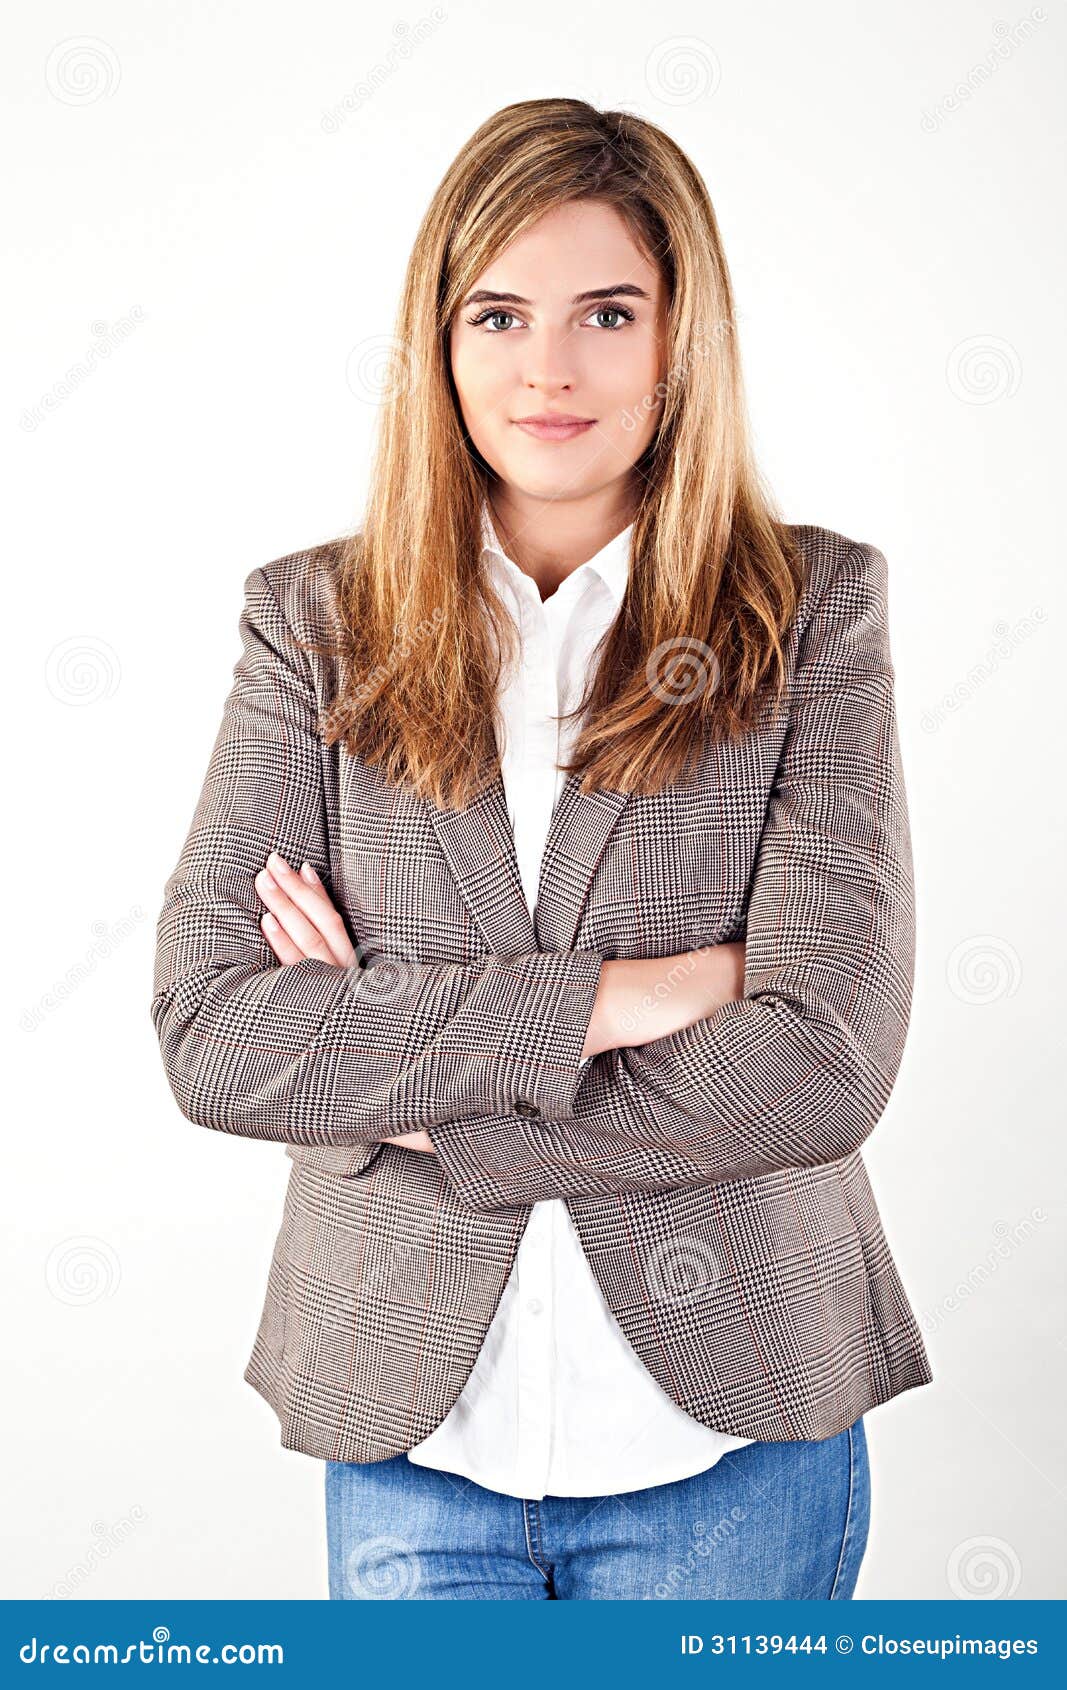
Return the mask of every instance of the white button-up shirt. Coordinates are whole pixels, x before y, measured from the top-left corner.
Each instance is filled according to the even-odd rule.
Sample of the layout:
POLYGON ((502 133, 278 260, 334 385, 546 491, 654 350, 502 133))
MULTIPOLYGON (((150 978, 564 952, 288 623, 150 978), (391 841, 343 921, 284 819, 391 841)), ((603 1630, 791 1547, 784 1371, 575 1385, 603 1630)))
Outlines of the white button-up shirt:
MULTIPOLYGON (((654 1486, 704 1471, 728 1451, 753 1440, 709 1428, 683 1411, 660 1387, 632 1349, 604 1300, 563 1199, 535 1202, 511 1272, 474 1367, 458 1400, 438 1427, 407 1452, 412 1462, 459 1473, 490 1489, 520 1498, 609 1495, 654 1486)), ((557 764, 566 757, 578 729, 553 718, 578 704, 594 648, 616 615, 627 583, 632 525, 567 577, 544 602, 533 579, 505 556, 485 505, 482 516, 483 559, 517 621, 523 653, 514 673, 501 677, 501 769, 527 903, 534 914, 543 847, 565 775, 557 764)))

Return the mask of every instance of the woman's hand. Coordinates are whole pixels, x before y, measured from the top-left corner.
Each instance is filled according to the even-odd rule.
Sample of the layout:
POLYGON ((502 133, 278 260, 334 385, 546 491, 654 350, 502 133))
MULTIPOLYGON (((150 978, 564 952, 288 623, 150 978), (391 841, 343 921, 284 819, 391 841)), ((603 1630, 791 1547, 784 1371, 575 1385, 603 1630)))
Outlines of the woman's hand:
MULTIPOLYGON (((280 963, 287 965, 312 957, 345 967, 357 966, 357 958, 341 917, 312 866, 305 861, 298 873, 276 852, 271 853, 255 881, 256 889, 268 910, 260 920, 263 934, 280 963)), ((426 1131, 418 1130, 381 1140, 411 1149, 436 1153, 426 1131)))
POLYGON ((268 911, 261 919, 262 932, 281 963, 287 965, 312 957, 347 967, 353 966, 357 959, 341 917, 311 865, 305 861, 298 874, 277 852, 272 851, 255 881, 256 888, 268 911))

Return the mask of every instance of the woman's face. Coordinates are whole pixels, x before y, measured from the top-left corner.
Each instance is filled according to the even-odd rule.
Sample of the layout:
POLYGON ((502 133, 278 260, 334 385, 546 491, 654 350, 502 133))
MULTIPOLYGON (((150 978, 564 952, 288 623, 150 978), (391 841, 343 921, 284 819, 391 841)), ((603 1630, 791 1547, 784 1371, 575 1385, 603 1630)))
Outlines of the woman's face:
POLYGON ((465 426, 475 447, 496 474, 517 493, 544 499, 580 499, 620 480, 629 485, 631 468, 653 438, 662 411, 667 299, 659 269, 642 254, 616 210, 600 201, 577 201, 548 212, 485 269, 455 315, 450 336, 451 364, 465 426), (521 420, 545 414, 581 418, 588 427, 537 432, 521 420))

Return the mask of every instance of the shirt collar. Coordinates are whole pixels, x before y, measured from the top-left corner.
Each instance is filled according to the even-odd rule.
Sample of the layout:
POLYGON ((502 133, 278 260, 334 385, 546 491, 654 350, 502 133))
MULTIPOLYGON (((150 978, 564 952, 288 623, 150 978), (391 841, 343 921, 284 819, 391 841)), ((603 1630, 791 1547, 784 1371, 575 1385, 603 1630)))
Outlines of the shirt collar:
MULTIPOLYGON (((631 542, 634 524, 630 523, 623 531, 611 540, 581 568, 595 571, 607 588, 616 608, 621 604, 629 578, 631 542)), ((481 521, 482 550, 503 563, 511 570, 524 574, 503 549, 493 524, 488 500, 482 504, 481 521)), ((561 585, 565 587, 569 575, 561 585)))

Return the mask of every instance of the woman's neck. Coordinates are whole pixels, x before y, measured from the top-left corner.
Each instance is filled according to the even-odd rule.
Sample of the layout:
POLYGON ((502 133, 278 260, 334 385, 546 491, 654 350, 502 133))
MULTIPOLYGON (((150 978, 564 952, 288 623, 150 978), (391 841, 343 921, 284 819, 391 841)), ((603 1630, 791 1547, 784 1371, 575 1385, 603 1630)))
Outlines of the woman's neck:
POLYGON ((490 510, 500 542, 507 555, 537 584, 542 601, 550 596, 568 575, 598 553, 630 524, 634 517, 633 497, 613 485, 580 499, 540 498, 497 484, 489 498, 490 510))

